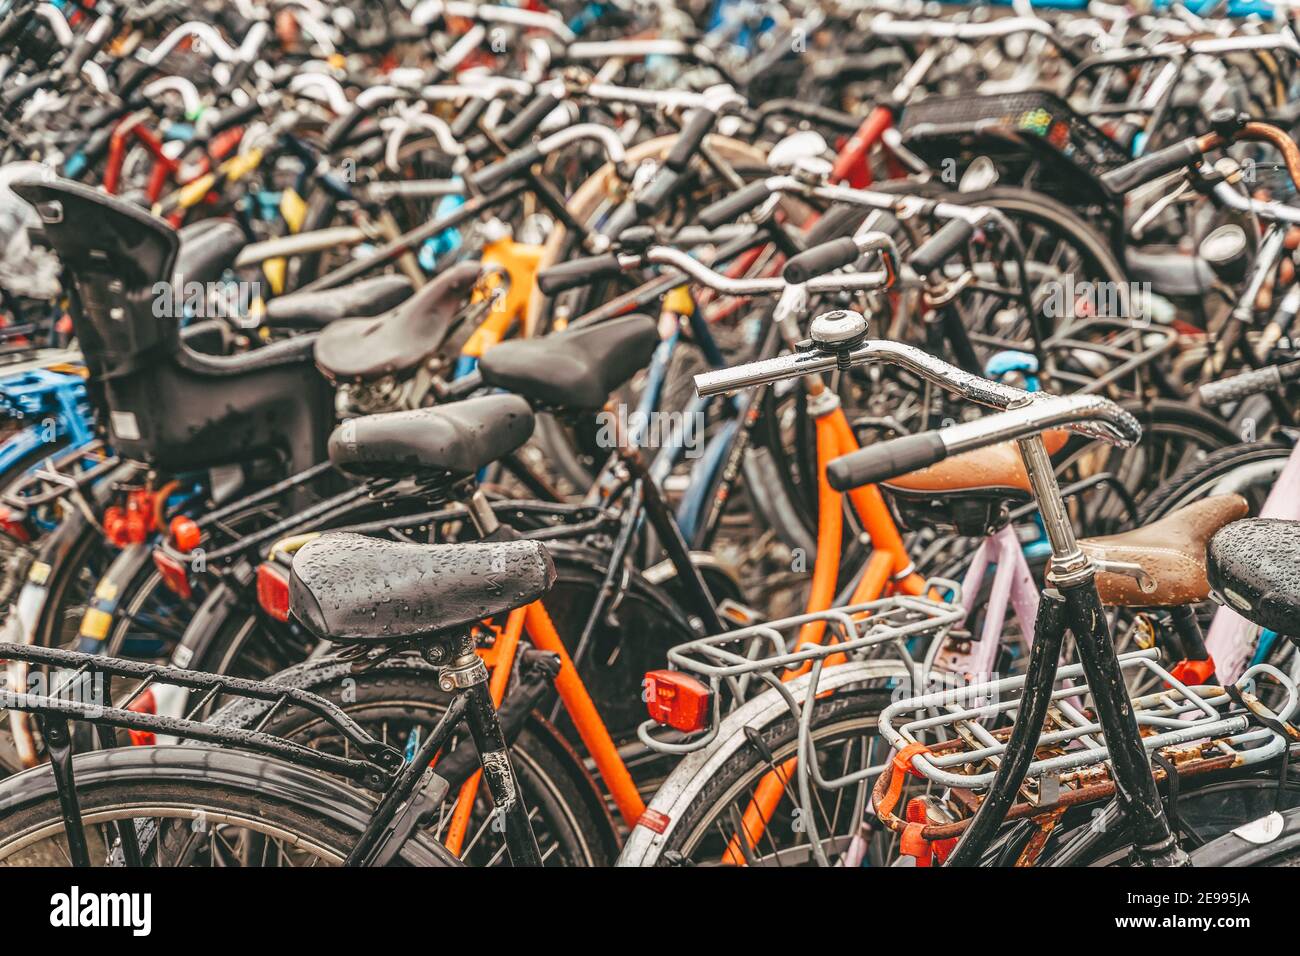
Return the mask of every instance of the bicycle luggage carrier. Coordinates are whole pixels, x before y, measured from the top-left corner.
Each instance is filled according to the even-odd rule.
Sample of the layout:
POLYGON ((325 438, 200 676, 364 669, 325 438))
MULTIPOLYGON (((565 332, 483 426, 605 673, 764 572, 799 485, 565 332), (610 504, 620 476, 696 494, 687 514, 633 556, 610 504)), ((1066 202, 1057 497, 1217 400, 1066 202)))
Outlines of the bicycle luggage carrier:
MULTIPOLYGON (((1164 683, 1165 688, 1130 700, 1156 778, 1200 774, 1263 763, 1282 754, 1300 734, 1292 723, 1300 706, 1296 683, 1270 664, 1252 666, 1233 687, 1185 685, 1158 663, 1158 649, 1120 654, 1119 663, 1127 679, 1152 675, 1164 683), (1263 677, 1277 684, 1283 701, 1276 709, 1263 704, 1258 691, 1263 677)), ((896 701, 880 713, 880 731, 897 755, 875 783, 874 801, 882 822, 900 833, 908 824, 893 813, 897 803, 885 795, 898 787, 892 777, 903 770, 947 790, 952 799, 973 813, 980 801, 977 792, 989 787, 1005 754, 1010 725, 989 729, 989 724, 1017 712, 1025 679, 1023 675, 896 701)), ((1108 750, 1088 703, 1091 693, 1079 664, 1060 667, 1035 755, 1008 819, 1035 815, 1108 798, 1115 792, 1108 750)), ((959 835, 971 821, 969 817, 949 823, 926 825, 923 838, 943 841, 959 835)))
MULTIPOLYGON (((258 752, 302 766, 337 774, 369 789, 382 791, 404 763, 401 752, 371 736, 337 704, 309 691, 282 684, 224 676, 145 662, 37 646, 0 643, 0 662, 20 661, 50 669, 47 692, 39 693, 0 684, 0 709, 33 712, 48 719, 82 721, 102 729, 114 728, 165 735, 258 752), (262 730, 287 705, 304 708, 334 728, 361 756, 336 755, 262 730), (222 726, 195 717, 220 696, 258 700, 271 704, 253 728, 222 726), (185 716, 176 717, 132 711, 129 705, 147 690, 158 685, 180 687, 200 694, 185 716), (113 703, 113 678, 140 681, 125 698, 113 703)), ((100 746, 112 747, 111 735, 100 734, 100 746)))
POLYGON ((638 736, 648 747, 662 753, 683 754, 704 748, 716 737, 723 718, 722 690, 729 690, 729 700, 737 705, 750 697, 755 678, 761 683, 760 689, 775 688, 784 693, 793 712, 800 708, 782 685, 782 678, 811 670, 806 708, 812 709, 822 668, 891 651, 897 659, 896 675, 920 684, 947 634, 966 617, 958 582, 935 578, 928 582, 922 593, 947 593, 952 602, 921 596, 898 595, 863 603, 793 616, 693 640, 671 648, 666 655, 671 668, 703 678, 710 686, 712 714, 708 728, 697 738, 681 743, 654 738, 649 731, 659 724, 650 719, 638 727, 638 736), (915 661, 907 646, 923 638, 931 639, 924 661, 915 661))
MULTIPOLYGON (((1092 198, 1106 197, 1098 177, 1132 159, 1122 148, 1056 94, 1046 91, 1028 91, 1008 94, 944 96, 927 97, 905 107, 899 128, 905 146, 935 167, 954 158, 972 159, 981 155, 990 158, 1002 169, 1021 174, 1026 159, 1041 159, 1044 167, 1038 186, 1046 191, 1063 194, 1067 201, 1077 201, 1082 191, 1095 194, 1092 198)), ((1014 181, 1022 181, 1023 175, 1014 175, 1014 181)))

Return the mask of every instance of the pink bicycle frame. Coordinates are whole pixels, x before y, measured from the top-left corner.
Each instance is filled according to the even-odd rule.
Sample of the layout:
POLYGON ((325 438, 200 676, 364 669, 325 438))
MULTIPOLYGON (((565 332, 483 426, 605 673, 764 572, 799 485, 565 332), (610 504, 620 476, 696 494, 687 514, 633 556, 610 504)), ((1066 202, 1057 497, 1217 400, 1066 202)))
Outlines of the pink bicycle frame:
POLYGON ((993 676, 1008 608, 1012 610, 1019 625, 1026 648, 1032 643, 1039 600, 1039 592, 1014 528, 1008 525, 983 540, 973 557, 962 583, 963 603, 969 615, 973 610, 990 565, 996 565, 982 629, 978 641, 972 641, 968 651, 956 653, 941 652, 934 664, 951 673, 967 675, 976 680, 988 679, 993 676))

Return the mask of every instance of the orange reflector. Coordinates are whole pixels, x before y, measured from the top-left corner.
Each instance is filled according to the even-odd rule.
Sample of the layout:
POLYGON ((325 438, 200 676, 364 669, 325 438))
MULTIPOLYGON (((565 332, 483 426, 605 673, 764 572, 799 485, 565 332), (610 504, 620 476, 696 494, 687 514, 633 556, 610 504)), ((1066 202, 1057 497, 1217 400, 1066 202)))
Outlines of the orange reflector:
POLYGON ((156 567, 161 574, 165 584, 170 591, 185 599, 189 599, 192 595, 192 589, 188 579, 187 569, 184 562, 160 549, 154 549, 153 558, 156 567))
MULTIPOLYGON (((153 714, 157 713, 156 701, 152 689, 146 689, 126 708, 130 711, 138 713, 153 714)), ((148 731, 128 730, 131 741, 134 746, 152 746, 157 742, 154 733, 148 731)))
POLYGON ((261 563, 257 570, 257 595, 259 604, 268 615, 281 622, 287 622, 289 618, 289 573, 284 567, 273 561, 261 563))
POLYGON ((646 703, 649 716, 657 722, 687 733, 702 730, 708 721, 711 699, 711 693, 708 687, 696 679, 681 672, 669 670, 657 670, 647 672, 644 683, 646 703))

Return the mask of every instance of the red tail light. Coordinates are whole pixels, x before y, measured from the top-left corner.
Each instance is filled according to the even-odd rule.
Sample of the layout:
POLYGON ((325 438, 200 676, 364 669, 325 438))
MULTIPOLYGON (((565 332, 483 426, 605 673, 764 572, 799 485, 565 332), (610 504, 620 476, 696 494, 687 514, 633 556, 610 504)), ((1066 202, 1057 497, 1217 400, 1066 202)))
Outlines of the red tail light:
POLYGON ((644 682, 646 705, 650 717, 657 722, 687 733, 703 730, 709 718, 712 695, 708 687, 696 679, 681 672, 668 670, 647 671, 644 682))
POLYGON ((20 514, 5 506, 0 506, 0 531, 22 544, 30 542, 31 537, 25 524, 20 514))
POLYGON ((153 558, 156 567, 161 574, 166 585, 172 592, 185 599, 189 599, 192 595, 192 589, 188 579, 188 573, 185 563, 160 549, 154 549, 153 558))
MULTIPOLYGON (((128 705, 128 710, 136 713, 157 714, 156 702, 152 689, 147 689, 128 705)), ((157 742, 154 733, 148 731, 128 730, 131 741, 134 746, 152 746, 157 742)))
POLYGON ((185 553, 191 552, 200 544, 201 532, 198 525, 193 519, 185 516, 177 516, 170 522, 170 531, 171 537, 177 549, 185 553))
POLYGON ((289 572, 275 561, 267 561, 258 566, 257 573, 257 596, 260 605, 267 614, 278 621, 287 622, 289 618, 289 572))
POLYGON ((119 506, 109 506, 105 511, 103 522, 106 537, 110 542, 118 547, 124 547, 128 542, 127 525, 125 511, 119 506))

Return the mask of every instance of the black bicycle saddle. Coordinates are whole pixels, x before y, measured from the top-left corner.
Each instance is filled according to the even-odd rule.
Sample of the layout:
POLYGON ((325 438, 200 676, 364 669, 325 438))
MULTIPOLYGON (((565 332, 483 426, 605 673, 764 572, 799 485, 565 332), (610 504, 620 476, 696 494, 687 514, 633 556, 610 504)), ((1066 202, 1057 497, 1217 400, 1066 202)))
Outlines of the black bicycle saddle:
POLYGON ((1207 575, 1215 595, 1229 607, 1259 626, 1290 636, 1293 641, 1300 638, 1300 521, 1262 518, 1237 520, 1223 527, 1212 537, 1207 550, 1207 575))
POLYGON ((529 399, 549 406, 579 410, 599 410, 614 390, 647 365, 660 341, 655 320, 643 315, 634 315, 575 330, 564 331, 538 339, 512 340, 495 345, 482 355, 479 366, 484 383, 522 395, 529 399))
POLYGON ((540 542, 524 540, 490 543, 426 545, 398 542, 349 533, 325 534, 302 547, 294 556, 290 584, 291 611, 313 634, 332 641, 356 643, 394 641, 449 632, 525 605, 547 593, 556 577, 553 561, 540 542))
POLYGON ((329 439, 329 458, 336 467, 348 472, 364 476, 397 478, 443 472, 455 478, 466 477, 522 446, 533 433, 534 418, 530 405, 519 396, 498 394, 475 398, 443 406, 371 415, 349 420, 337 427, 329 439))

